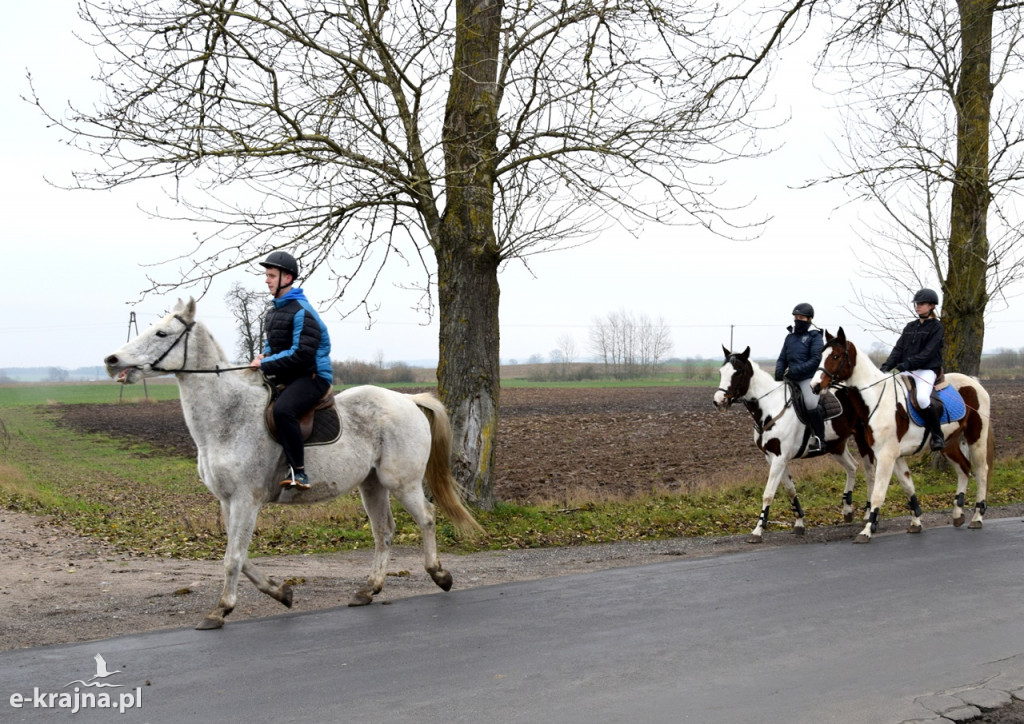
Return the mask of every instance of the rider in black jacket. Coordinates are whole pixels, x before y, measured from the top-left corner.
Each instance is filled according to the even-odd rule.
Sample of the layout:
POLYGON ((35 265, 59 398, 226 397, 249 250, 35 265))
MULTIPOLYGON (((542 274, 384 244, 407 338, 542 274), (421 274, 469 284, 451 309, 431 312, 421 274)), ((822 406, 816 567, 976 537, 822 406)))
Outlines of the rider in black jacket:
POLYGON ((939 301, 937 292, 926 288, 918 291, 913 299, 918 317, 906 326, 891 353, 881 367, 882 372, 895 371, 915 378, 916 400, 927 430, 930 435, 930 450, 940 451, 946 446, 937 412, 931 405, 931 395, 936 379, 941 372, 944 336, 944 328, 934 311, 939 301))
POLYGON ((787 328, 789 332, 776 362, 775 379, 780 381, 786 378, 796 383, 801 391, 808 421, 814 434, 808 442, 807 452, 818 452, 824 449, 825 436, 823 415, 818 406, 819 398, 811 389, 811 379, 820 364, 824 344, 820 329, 811 329, 811 324, 814 314, 814 308, 808 303, 800 303, 793 308, 794 324, 787 328))

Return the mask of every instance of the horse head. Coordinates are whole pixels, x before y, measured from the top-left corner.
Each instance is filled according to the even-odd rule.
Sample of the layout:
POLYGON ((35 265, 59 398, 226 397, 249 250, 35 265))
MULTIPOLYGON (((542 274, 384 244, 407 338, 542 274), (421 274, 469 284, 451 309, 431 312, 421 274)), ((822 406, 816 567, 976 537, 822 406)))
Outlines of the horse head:
POLYGON ((171 312, 115 352, 104 359, 108 375, 123 384, 131 384, 145 378, 168 374, 186 367, 189 337, 195 324, 196 303, 191 297, 187 303, 179 299, 171 312))
POLYGON ((852 376, 857 358, 857 350, 853 343, 847 340, 843 328, 840 327, 835 337, 826 330, 824 346, 821 365, 812 379, 812 390, 817 394, 835 384, 845 382, 852 376))
POLYGON ((728 409, 733 402, 740 399, 747 394, 753 374, 753 368, 749 360, 750 350, 749 346, 741 353, 734 353, 722 346, 726 361, 720 371, 720 385, 715 394, 713 400, 715 407, 721 409, 728 409))

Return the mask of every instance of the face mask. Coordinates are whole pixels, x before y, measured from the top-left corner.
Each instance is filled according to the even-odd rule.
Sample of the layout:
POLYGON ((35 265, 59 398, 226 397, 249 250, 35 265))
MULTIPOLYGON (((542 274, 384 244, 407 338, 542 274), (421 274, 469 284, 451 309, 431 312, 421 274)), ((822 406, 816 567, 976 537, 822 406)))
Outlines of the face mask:
POLYGON ((795 334, 802 334, 806 333, 809 329, 810 325, 810 321, 802 320, 794 320, 793 329, 795 334))

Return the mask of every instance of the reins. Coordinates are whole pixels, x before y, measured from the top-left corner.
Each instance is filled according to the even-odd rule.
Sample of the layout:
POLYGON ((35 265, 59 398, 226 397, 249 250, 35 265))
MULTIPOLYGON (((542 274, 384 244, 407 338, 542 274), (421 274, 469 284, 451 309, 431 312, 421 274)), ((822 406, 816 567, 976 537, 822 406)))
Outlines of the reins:
POLYGON ((222 372, 237 371, 251 369, 250 365, 222 368, 217 366, 213 369, 186 369, 184 365, 187 360, 189 338, 196 321, 188 322, 176 313, 173 317, 184 325, 184 329, 164 352, 153 362, 149 364, 150 369, 160 372, 198 374, 218 374, 222 372), (157 366, 184 338, 183 367, 178 369, 168 369, 157 366))

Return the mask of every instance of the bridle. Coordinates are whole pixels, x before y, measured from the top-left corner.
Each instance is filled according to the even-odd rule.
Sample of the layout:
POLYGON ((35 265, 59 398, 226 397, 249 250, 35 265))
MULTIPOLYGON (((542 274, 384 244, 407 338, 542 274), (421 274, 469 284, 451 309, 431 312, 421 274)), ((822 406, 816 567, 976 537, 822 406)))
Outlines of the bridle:
MULTIPOLYGON (((822 390, 832 387, 851 389, 856 390, 858 393, 871 387, 887 382, 891 377, 887 376, 880 380, 872 383, 863 388, 853 387, 845 383, 853 375, 853 364, 850 353, 848 343, 841 344, 842 352, 842 359, 836 367, 834 374, 826 369, 824 365, 817 369, 822 373, 822 380, 827 374, 829 381, 828 385, 822 384, 822 390), (843 376, 844 365, 847 370, 843 376)), ((870 422, 880 405, 883 396, 879 394, 878 399, 866 418, 865 422, 870 422)), ((826 343, 832 350, 831 359, 839 359, 839 355, 836 351, 836 339, 826 343)), ((896 394, 896 389, 894 385, 894 394, 896 394)))
MULTIPOLYGON (((749 380, 748 380, 746 389, 741 391, 735 390, 736 386, 735 379, 737 375, 734 373, 730 381, 730 385, 728 389, 720 387, 716 390, 723 393, 724 398, 727 408, 737 401, 743 401, 742 399, 749 389, 749 380)), ((725 361, 729 364, 738 372, 740 368, 738 363, 740 358, 736 355, 732 355, 725 361)))
POLYGON ((218 366, 213 369, 185 369, 187 359, 190 334, 196 323, 195 321, 188 322, 178 314, 174 314, 174 318, 183 324, 184 328, 173 341, 169 347, 155 360, 149 364, 150 369, 158 372, 173 373, 207 374, 212 373, 218 375, 222 372, 250 369, 249 365, 236 367, 222 368, 218 366), (182 367, 178 369, 169 369, 158 366, 182 340, 184 343, 182 367))
MULTIPOLYGON (((853 372, 853 367, 848 346, 844 344, 842 347, 842 357, 834 372, 831 372, 823 365, 817 369, 822 373, 823 377, 827 375, 829 380, 828 385, 822 385, 823 390, 833 386, 840 387, 847 386, 842 383, 849 379, 853 372), (842 376, 844 367, 846 368, 845 376, 842 376)), ((839 359, 839 355, 836 350, 835 339, 826 345, 832 349, 832 354, 829 356, 833 359, 839 359)))

